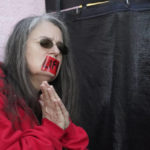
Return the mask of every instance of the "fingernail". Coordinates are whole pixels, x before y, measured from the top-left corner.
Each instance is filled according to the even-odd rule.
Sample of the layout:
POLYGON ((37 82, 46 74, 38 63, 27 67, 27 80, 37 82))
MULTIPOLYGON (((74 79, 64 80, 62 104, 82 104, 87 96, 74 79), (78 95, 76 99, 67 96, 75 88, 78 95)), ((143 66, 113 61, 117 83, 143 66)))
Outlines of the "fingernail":
POLYGON ((44 86, 43 83, 39 86, 42 87, 44 86))
POLYGON ((48 88, 48 91, 51 91, 51 88, 48 88))
POLYGON ((44 85, 45 87, 46 81, 43 81, 41 85, 44 85))
POLYGON ((40 84, 43 86, 44 86, 44 82, 46 81, 44 81, 40 84))
POLYGON ((40 100, 39 99, 39 103, 43 106, 44 106, 44 102, 40 100))
POLYGON ((44 81, 45 84, 48 84, 47 81, 44 81))

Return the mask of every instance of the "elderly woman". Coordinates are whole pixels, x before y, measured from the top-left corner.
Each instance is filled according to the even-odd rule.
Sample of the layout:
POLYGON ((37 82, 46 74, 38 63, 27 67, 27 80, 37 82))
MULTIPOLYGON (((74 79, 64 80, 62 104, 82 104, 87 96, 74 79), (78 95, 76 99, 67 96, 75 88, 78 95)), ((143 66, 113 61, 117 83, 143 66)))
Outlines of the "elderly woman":
POLYGON ((81 127, 77 126, 71 121, 70 116, 76 116, 74 108, 76 103, 75 98, 76 95, 75 90, 75 78, 71 58, 71 52, 68 45, 68 36, 66 27, 62 21, 61 21, 55 16, 51 14, 44 14, 46 15, 25 18, 18 23, 10 36, 6 46, 4 63, 1 64, 0 75, 0 150, 61 150, 65 148, 69 150, 86 150, 88 143, 88 137, 85 131, 81 127))

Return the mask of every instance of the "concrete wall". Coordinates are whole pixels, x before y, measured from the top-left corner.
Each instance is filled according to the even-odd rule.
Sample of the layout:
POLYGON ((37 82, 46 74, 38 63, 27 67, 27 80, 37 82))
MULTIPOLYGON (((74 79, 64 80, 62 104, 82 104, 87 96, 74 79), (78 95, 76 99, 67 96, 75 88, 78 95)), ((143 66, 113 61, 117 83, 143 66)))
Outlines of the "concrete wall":
POLYGON ((45 13, 45 0, 0 0, 0 61, 3 61, 4 55, 4 48, 9 35, 13 28, 16 23, 21 19, 27 16, 33 15, 37 15, 45 13))

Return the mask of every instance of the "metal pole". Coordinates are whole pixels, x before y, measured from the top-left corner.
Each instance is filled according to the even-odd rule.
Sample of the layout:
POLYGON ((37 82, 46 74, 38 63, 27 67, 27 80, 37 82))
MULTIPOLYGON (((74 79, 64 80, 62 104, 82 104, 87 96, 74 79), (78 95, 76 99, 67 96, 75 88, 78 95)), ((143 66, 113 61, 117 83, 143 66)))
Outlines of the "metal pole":
POLYGON ((129 0, 126 0, 127 5, 131 4, 130 3, 129 0))
POLYGON ((60 11, 61 9, 61 0, 56 0, 56 11, 60 11))

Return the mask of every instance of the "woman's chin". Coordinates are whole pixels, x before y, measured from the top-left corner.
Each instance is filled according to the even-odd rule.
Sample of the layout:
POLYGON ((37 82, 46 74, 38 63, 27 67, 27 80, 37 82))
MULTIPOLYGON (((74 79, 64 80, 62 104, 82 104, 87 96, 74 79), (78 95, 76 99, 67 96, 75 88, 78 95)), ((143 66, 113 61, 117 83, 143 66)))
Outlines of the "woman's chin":
POLYGON ((45 78, 45 80, 49 82, 53 81, 56 77, 58 75, 53 74, 49 72, 44 72, 43 76, 44 74, 43 79, 45 78))

